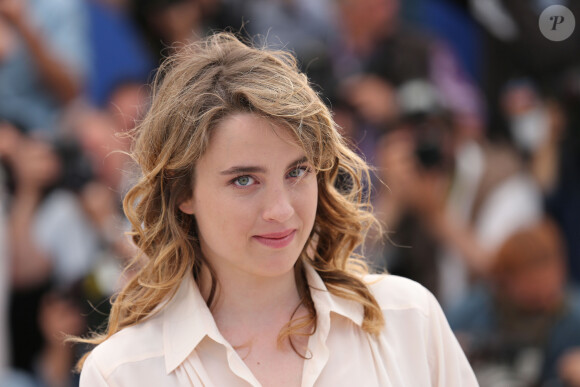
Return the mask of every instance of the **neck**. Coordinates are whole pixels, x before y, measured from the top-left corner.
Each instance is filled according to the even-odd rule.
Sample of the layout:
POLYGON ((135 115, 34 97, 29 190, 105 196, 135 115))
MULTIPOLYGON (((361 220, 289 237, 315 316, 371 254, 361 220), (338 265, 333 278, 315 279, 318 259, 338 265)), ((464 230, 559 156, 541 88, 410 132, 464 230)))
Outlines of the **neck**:
MULTIPOLYGON (((226 324, 230 321, 239 324, 248 324, 256 327, 262 324, 269 324, 279 321, 287 322, 300 302, 300 298, 296 282, 294 269, 285 275, 278 277, 257 278, 253 276, 240 274, 228 276, 217 273, 218 281, 218 288, 215 301, 210 307, 218 325, 226 324)), ((207 301, 211 287, 209 271, 205 267, 201 274, 200 286, 203 296, 207 301)))

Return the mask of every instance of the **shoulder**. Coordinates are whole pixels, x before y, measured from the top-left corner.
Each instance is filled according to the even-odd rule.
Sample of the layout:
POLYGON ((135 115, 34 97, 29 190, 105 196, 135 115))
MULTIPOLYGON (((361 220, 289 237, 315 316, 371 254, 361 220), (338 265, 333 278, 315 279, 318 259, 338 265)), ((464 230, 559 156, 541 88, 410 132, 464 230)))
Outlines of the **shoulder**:
POLYGON ((472 370, 437 301, 431 292, 417 282, 405 278, 392 275, 369 275, 364 278, 382 310, 385 318, 385 326, 378 339, 384 354, 384 363, 395 363, 398 371, 403 375, 409 385, 468 386, 478 386, 472 370), (397 354, 394 359, 392 354, 397 354))
POLYGON ((413 309, 427 317, 434 301, 433 295, 422 285, 412 280, 402 277, 388 274, 380 275, 374 274, 365 276, 364 280, 383 312, 391 310, 404 310, 413 309))
POLYGON ((154 317, 136 325, 124 328, 94 348, 83 367, 83 373, 87 367, 96 368, 103 378, 107 379, 116 371, 121 368, 135 366, 159 358, 159 362, 163 362, 164 353, 162 328, 162 324, 159 318, 154 317))

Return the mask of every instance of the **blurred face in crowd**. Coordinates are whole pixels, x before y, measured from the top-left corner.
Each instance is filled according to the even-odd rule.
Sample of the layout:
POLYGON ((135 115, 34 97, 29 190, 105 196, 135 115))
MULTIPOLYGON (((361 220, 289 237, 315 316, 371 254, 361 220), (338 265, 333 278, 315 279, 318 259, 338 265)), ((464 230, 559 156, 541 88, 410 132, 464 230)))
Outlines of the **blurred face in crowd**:
POLYGON ((565 279, 565 270, 562 256, 556 251, 548 251, 548 249, 541 249, 535 254, 529 254, 521 260, 519 264, 508 272, 499 276, 499 281, 501 294, 509 301, 515 305, 525 310, 532 311, 550 311, 559 307, 563 299, 565 279))
POLYGON ((196 165, 192 197, 180 205, 181 211, 195 216, 202 253, 215 270, 220 280, 244 277, 248 278, 271 277, 293 274, 293 268, 312 230, 316 213, 318 192, 316 175, 304 152, 290 131, 266 119, 250 113, 239 113, 227 117, 218 124, 213 133, 207 150, 196 165))
POLYGON ((109 101, 109 110, 116 124, 114 128, 123 132, 131 130, 135 127, 136 123, 140 120, 146 108, 148 95, 146 87, 140 83, 132 82, 128 82, 118 86, 111 95, 109 101))
POLYGON ((501 101, 503 110, 509 125, 509 131, 515 146, 521 151, 528 153, 533 153, 539 148, 549 139, 551 130, 553 132, 556 117, 552 117, 556 111, 549 109, 545 102, 529 83, 514 84, 504 91, 501 101))
POLYGON ((156 7, 152 7, 147 14, 148 21, 165 42, 168 45, 178 42, 183 43, 192 38, 195 28, 200 22, 202 17, 200 4, 198 2, 189 0, 182 0, 180 1, 175 1, 156 7))
POLYGON ((349 33, 355 37, 376 38, 385 34, 396 26, 399 10, 399 0, 341 0, 340 6, 343 22, 349 33))
POLYGON ((52 146, 45 142, 37 139, 22 137, 13 153, 12 160, 13 167, 16 174, 17 181, 17 185, 24 189, 36 189, 41 190, 55 184, 61 176, 62 169, 62 165, 58 156, 52 146))

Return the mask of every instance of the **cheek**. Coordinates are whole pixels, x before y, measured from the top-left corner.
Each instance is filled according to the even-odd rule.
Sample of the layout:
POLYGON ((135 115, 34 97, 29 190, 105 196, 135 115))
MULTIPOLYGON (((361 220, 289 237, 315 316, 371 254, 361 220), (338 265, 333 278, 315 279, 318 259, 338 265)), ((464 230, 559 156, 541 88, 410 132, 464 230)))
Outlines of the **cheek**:
POLYGON ((197 199, 195 203, 195 214, 198 225, 198 229, 202 239, 209 243, 216 245, 210 247, 218 249, 228 241, 227 245, 234 243, 246 235, 251 227, 251 206, 234 199, 229 195, 220 195, 220 192, 212 191, 204 192, 201 190, 197 192, 197 199))
POLYGON ((222 229, 232 233, 232 237, 245 236, 249 233, 256 217, 256 211, 252 203, 236 200, 232 200, 230 197, 230 200, 224 200, 220 205, 218 211, 219 225, 222 229))
POLYGON ((310 227, 313 225, 316 214, 318 201, 318 188, 315 178, 313 181, 303 187, 298 193, 297 203, 295 208, 300 215, 305 224, 310 227))

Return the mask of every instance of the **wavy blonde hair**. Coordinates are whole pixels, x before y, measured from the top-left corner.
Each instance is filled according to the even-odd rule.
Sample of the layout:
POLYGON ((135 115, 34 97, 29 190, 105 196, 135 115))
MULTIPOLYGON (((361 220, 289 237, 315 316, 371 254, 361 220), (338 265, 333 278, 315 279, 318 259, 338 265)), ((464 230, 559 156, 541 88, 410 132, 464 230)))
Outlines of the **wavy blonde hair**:
POLYGON ((114 298, 106 332, 81 341, 97 345, 123 328, 137 324, 154 314, 163 301, 172 297, 185 276, 192 274, 197 281, 203 264, 210 269, 212 286, 208 302, 211 308, 218 288, 217 277, 201 253, 193 216, 182 213, 178 208, 181 202, 192 195, 192 186, 195 182, 194 167, 207 148, 212 131, 226 116, 241 112, 252 112, 291 129, 316 171, 319 196, 314 227, 295 267, 297 282, 304 306, 309 314, 304 318, 291 320, 279 335, 279 342, 290 338, 306 327, 316 328, 316 312, 305 277, 304 264, 307 260, 319 274, 331 293, 359 302, 364 308, 363 330, 376 335, 384 325, 382 313, 375 299, 360 277, 367 272, 366 264, 353 252, 363 241, 368 228, 375 223, 368 200, 369 169, 365 162, 349 148, 339 133, 327 107, 310 85, 305 75, 298 70, 294 57, 287 52, 256 48, 246 44, 230 33, 217 33, 200 42, 184 47, 161 65, 153 83, 153 97, 150 109, 136 129, 136 140, 132 154, 142 171, 142 176, 124 198, 124 210, 133 227, 132 237, 142 253, 134 262, 142 261, 140 271, 114 298))

